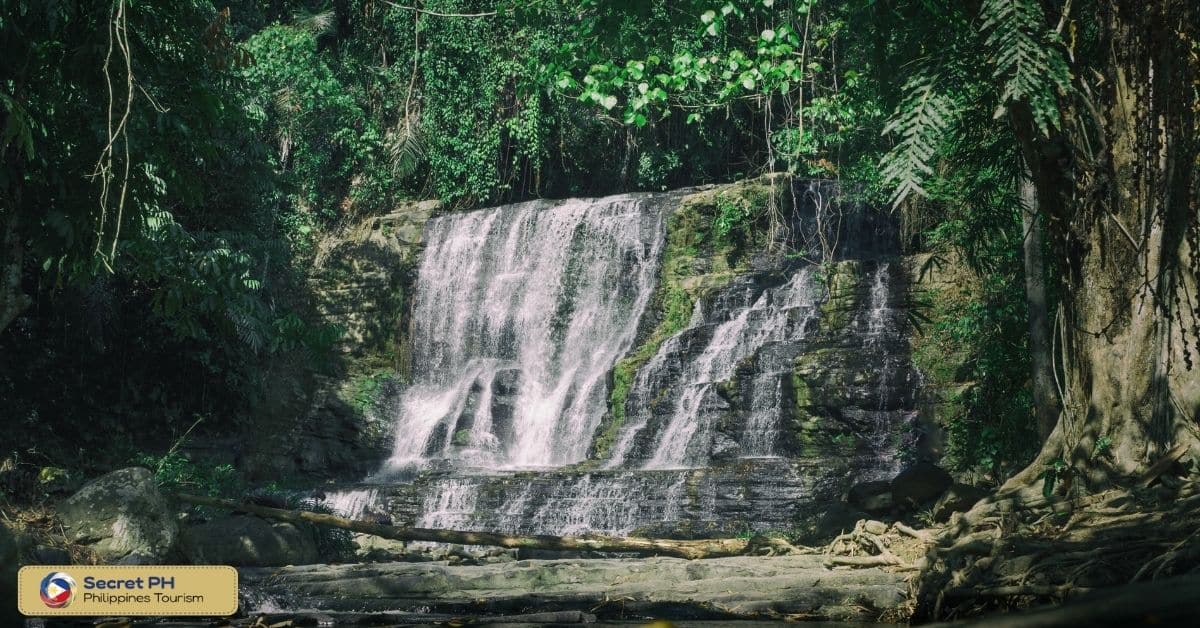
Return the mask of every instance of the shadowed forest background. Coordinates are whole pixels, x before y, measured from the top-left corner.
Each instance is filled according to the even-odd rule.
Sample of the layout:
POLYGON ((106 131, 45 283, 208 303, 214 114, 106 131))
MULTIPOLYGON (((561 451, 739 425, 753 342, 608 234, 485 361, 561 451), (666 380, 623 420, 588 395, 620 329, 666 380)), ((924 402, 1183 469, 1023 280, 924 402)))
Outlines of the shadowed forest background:
MULTIPOLYGON (((409 377, 398 318, 364 354, 323 300, 327 284, 355 279, 338 265, 338 246, 399 207, 437 198, 439 215, 516 202, 727 184, 782 172, 789 180, 834 179, 859 203, 888 210, 899 222, 903 255, 922 255, 929 272, 954 267, 968 290, 909 303, 913 362, 940 395, 928 434, 904 456, 940 463, 959 480, 1051 501, 1138 483, 1165 458, 1189 474, 1200 450, 1200 139, 1200 8, 1188 0, 1137 2, 1086 0, 677 0, 294 0, 209 2, 205 0, 0 0, 0 485, 9 503, 33 504, 72 491, 88 478, 132 463, 151 467, 165 486, 215 496, 235 496, 251 485, 294 486, 318 477, 301 460, 282 466, 261 451, 332 389, 348 413, 371 415, 380 396, 409 377)), ((742 243, 777 225, 776 205, 717 201, 696 232, 742 243)), ((613 371, 613 411, 622 415, 631 372, 613 371)), ((691 312, 659 303, 678 329, 691 312)))

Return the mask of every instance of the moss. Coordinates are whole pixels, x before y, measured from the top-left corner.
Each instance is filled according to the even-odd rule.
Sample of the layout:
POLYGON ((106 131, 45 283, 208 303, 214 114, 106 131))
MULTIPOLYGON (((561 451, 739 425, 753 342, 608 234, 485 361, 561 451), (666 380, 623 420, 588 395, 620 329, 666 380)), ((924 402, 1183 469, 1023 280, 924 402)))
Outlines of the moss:
POLYGON ((339 397, 361 414, 365 414, 377 404, 382 394, 385 382, 390 379, 394 379, 397 375, 395 370, 389 367, 370 368, 364 364, 365 370, 351 376, 348 383, 339 390, 339 397))
POLYGON ((791 373, 792 379, 793 393, 795 397, 795 411, 797 417, 802 417, 808 414, 808 409, 811 403, 811 392, 807 383, 801 374, 796 369, 791 373))
POLYGON ((467 429, 461 429, 454 433, 451 442, 453 446, 467 446, 470 442, 471 430, 467 429))
POLYGON ((822 314, 820 320, 821 332, 834 333, 844 330, 850 323, 856 308, 863 276, 861 263, 854 261, 845 261, 837 263, 827 264, 823 269, 821 276, 827 288, 828 297, 820 306, 822 314))
POLYGON ((727 285, 738 273, 747 270, 744 265, 754 247, 765 245, 767 208, 771 192, 770 180, 764 177, 698 192, 685 197, 668 221, 659 287, 652 306, 659 322, 642 343, 616 364, 613 370, 609 417, 598 428, 592 447, 592 458, 607 458, 626 420, 626 402, 637 371, 655 355, 664 341, 687 327, 697 301, 727 285), (722 207, 743 207, 748 218, 737 227, 718 234, 717 222, 722 207))

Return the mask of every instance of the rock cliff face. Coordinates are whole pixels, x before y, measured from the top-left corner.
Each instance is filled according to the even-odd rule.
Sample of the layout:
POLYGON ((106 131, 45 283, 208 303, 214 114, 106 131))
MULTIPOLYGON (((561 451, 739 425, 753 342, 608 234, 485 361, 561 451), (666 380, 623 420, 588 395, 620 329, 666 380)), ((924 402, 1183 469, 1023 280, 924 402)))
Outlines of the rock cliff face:
POLYGON ((254 478, 304 477, 317 480, 360 478, 379 468, 391 451, 394 420, 377 405, 408 374, 407 349, 410 301, 415 268, 421 253, 423 227, 440 208, 438 200, 401 204, 387 215, 368 218, 339 236, 321 243, 306 288, 316 302, 311 323, 335 325, 343 331, 331 363, 315 374, 311 363, 280 364, 264 375, 267 391, 263 414, 255 421, 260 430, 248 435, 188 444, 189 449, 203 458, 231 462, 254 478))
POLYGON ((890 477, 913 450, 913 426, 919 421, 919 377, 910 360, 906 305, 909 279, 892 217, 855 203, 835 183, 766 179, 669 194, 481 210, 437 223, 412 294, 418 316, 397 346, 412 359, 414 385, 400 388, 392 414, 399 435, 391 462, 367 484, 330 495, 330 504, 352 516, 370 510, 388 512, 398 524, 545 533, 644 532, 670 536, 701 536, 809 526, 855 482, 890 477), (609 374, 599 390, 571 364, 593 368, 607 360, 609 374), (648 239, 658 221, 666 228, 648 239))

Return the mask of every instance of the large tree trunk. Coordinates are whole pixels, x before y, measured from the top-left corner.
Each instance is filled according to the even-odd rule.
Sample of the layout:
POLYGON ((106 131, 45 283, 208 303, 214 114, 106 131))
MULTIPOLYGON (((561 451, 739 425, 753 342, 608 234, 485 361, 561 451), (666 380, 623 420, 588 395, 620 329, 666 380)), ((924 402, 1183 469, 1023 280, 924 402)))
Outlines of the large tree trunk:
POLYGON ((1042 229, 1038 217, 1037 193, 1032 179, 1025 175, 1020 182, 1020 195, 1022 203, 1024 268, 1026 297, 1029 321, 1029 344, 1031 355, 1031 374, 1034 411, 1039 435, 1043 443, 1048 440, 1058 419, 1058 402, 1051 368, 1052 352, 1048 315, 1048 303, 1046 294, 1042 229))
POLYGON ((1200 229, 1195 198, 1196 118, 1191 92, 1200 74, 1192 46, 1200 33, 1200 12, 1191 0, 1157 0, 1146 2, 1097 3, 1103 34, 1096 50, 1100 79, 1092 71, 1079 72, 1079 107, 1068 107, 1064 153, 1018 124, 1023 152, 1031 165, 1046 219, 1046 233, 1066 270, 1060 280, 1063 306, 1058 322, 1060 377, 1064 393, 1062 417, 1038 460, 1014 481, 1028 484, 1053 459, 1061 458, 1095 486, 1135 474, 1177 444, 1186 443, 1198 455, 1197 420, 1200 409, 1200 368, 1191 368, 1200 349, 1196 276, 1200 268, 1200 229))

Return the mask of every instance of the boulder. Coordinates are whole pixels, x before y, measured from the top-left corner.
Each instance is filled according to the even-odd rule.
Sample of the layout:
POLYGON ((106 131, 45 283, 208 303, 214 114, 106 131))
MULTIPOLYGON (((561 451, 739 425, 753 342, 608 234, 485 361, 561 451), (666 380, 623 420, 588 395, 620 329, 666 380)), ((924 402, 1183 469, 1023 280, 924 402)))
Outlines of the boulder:
POLYGON ((353 537, 356 548, 354 554, 356 560, 366 563, 375 562, 392 562, 406 559, 406 543, 365 534, 357 534, 353 537))
POLYGON ((312 564, 321 561, 313 534, 290 523, 269 521, 258 517, 236 515, 186 527, 183 531, 183 552, 192 564, 215 564, 242 567, 272 567, 289 565, 312 564))
POLYGON ((947 522, 953 513, 969 511, 976 503, 988 495, 989 491, 985 489, 971 485, 959 483, 955 483, 941 495, 931 511, 935 522, 947 522))
POLYGON ((849 490, 846 500, 849 505, 859 510, 870 513, 879 513, 889 511, 893 506, 892 483, 885 480, 866 481, 855 485, 849 490))
POLYGON ((102 562, 124 564, 155 564, 171 560, 175 555, 179 533, 175 514, 159 490, 150 471, 143 468, 127 468, 110 473, 91 482, 58 506, 58 515, 70 541, 90 547, 102 562))
POLYGON ((913 508, 933 501, 949 488, 954 481, 948 472, 933 464, 925 462, 918 462, 902 470, 891 482, 892 497, 894 504, 900 507, 913 508))

